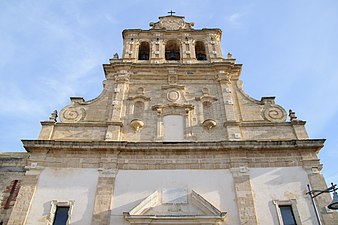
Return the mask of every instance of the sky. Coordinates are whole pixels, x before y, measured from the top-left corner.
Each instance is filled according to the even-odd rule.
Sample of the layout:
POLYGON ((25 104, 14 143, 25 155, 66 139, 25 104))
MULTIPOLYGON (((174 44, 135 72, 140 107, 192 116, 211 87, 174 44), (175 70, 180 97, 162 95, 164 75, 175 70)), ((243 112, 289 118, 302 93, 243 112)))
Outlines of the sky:
POLYGON ((264 96, 276 96, 276 103, 285 108, 295 110, 298 119, 307 121, 306 127, 310 137, 327 139, 325 146, 318 155, 325 167, 322 171, 327 182, 338 182, 338 89, 338 1, 296 0, 273 1, 267 0, 236 1, 224 0, 169 0, 130 0, 126 1, 108 0, 1 0, 0 6, 0 152, 25 151, 20 139, 37 139, 41 128, 40 121, 47 120, 55 109, 59 111, 70 103, 69 96, 80 96, 88 100, 95 98, 101 93, 104 76, 102 64, 108 63, 115 53, 122 54, 122 30, 134 28, 149 29, 149 22, 157 22, 159 16, 165 16, 171 9, 179 16, 185 16, 186 22, 195 22, 195 29, 208 28, 222 28, 222 49, 224 57, 230 51, 239 64, 243 64, 241 79, 244 83, 243 88, 246 93, 259 100, 264 96))

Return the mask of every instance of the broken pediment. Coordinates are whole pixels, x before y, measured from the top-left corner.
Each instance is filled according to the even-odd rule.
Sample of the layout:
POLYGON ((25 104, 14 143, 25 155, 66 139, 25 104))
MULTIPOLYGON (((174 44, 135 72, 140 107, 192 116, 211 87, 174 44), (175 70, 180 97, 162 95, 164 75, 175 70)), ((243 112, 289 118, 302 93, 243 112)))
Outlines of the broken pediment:
POLYGON ((195 191, 191 190, 190 192, 186 189, 174 188, 169 189, 156 190, 154 193, 150 195, 129 212, 125 212, 124 215, 125 219, 131 224, 161 224, 165 223, 176 224, 218 224, 225 219, 226 213, 219 210, 195 191))

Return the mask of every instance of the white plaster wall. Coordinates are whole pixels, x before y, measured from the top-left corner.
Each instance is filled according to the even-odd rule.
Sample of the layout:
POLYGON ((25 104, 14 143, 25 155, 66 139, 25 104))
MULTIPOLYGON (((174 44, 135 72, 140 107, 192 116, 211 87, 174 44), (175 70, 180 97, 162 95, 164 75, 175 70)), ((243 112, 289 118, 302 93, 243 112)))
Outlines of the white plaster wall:
POLYGON ((128 212, 156 190, 163 188, 183 188, 195 191, 221 211, 227 212, 227 224, 239 224, 236 201, 233 186, 233 180, 232 175, 229 170, 219 170, 215 171, 207 170, 148 170, 144 171, 138 170, 119 170, 116 178, 111 219, 111 225, 117 225, 128 224, 123 217, 123 212, 128 212))
POLYGON ((51 200, 64 201, 74 200, 74 207, 71 216, 71 225, 90 225, 91 223, 92 216, 98 179, 98 171, 94 169, 56 168, 45 168, 42 172, 39 178, 37 187, 27 219, 26 225, 46 225, 49 215, 51 207, 51 200))
POLYGON ((255 198, 254 197, 258 219, 260 225, 279 225, 277 217, 276 207, 273 203, 273 200, 285 200, 296 199, 298 212, 301 220, 301 224, 306 225, 312 225, 316 224, 315 215, 312 207, 310 198, 305 194, 307 191, 307 184, 309 183, 307 174, 302 167, 290 167, 288 168, 251 168, 249 174, 250 172, 251 183, 255 198))

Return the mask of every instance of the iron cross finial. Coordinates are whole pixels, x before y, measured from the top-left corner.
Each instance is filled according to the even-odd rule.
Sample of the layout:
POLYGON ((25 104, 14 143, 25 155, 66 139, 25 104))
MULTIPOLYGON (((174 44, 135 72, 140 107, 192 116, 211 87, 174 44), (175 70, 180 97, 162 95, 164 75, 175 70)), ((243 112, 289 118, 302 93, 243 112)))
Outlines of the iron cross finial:
POLYGON ((171 10, 171 11, 167 13, 170 14, 171 16, 176 13, 171 10))

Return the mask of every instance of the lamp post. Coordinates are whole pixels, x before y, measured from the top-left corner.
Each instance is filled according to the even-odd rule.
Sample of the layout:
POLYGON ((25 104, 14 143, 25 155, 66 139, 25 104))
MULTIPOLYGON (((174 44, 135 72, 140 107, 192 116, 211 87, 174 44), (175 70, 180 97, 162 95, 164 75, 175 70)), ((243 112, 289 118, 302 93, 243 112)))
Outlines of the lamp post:
POLYGON ((332 183, 331 182, 331 186, 329 188, 322 190, 312 190, 309 184, 307 185, 308 189, 308 192, 305 194, 308 194, 311 198, 311 200, 313 205, 317 220, 319 225, 322 225, 319 215, 318 210, 315 204, 314 199, 316 197, 324 193, 329 193, 333 192, 333 199, 331 203, 327 206, 329 209, 336 210, 338 209, 338 195, 336 191, 338 190, 337 185, 332 183))

